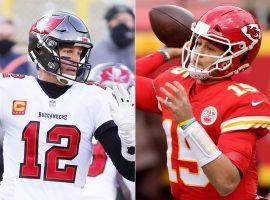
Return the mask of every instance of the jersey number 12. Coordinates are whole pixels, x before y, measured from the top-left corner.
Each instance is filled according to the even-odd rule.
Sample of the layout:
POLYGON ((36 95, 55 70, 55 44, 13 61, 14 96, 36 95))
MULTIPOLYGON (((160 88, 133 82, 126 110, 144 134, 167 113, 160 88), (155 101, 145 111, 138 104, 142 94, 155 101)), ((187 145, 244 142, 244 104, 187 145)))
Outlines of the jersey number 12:
MULTIPOLYGON (((65 137, 68 141, 66 147, 53 146, 45 152, 44 169, 44 174, 43 179, 47 181, 52 181, 69 182, 74 183, 77 169, 77 165, 70 165, 66 164, 63 169, 59 168, 59 160, 72 160, 77 156, 81 133, 76 126, 66 125, 56 125, 47 132, 47 136, 46 143, 53 144, 61 144, 61 139, 65 137)), ((39 179, 41 174, 41 164, 38 164, 39 134, 39 129, 40 123, 36 121, 30 121, 26 126, 23 131, 22 135, 22 139, 25 143, 24 154, 24 162, 20 164, 20 178, 39 179)))

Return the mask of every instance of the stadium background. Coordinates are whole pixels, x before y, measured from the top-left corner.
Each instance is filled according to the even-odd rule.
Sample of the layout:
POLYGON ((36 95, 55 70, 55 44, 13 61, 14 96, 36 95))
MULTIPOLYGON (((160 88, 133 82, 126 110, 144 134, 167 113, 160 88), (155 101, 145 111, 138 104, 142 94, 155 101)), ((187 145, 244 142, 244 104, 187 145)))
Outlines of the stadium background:
POLYGON ((107 9, 111 6, 117 4, 122 4, 127 5, 133 8, 135 7, 135 0, 22 0, 0 0, 0 16, 11 17, 9 18, 13 19, 16 25, 18 45, 16 46, 19 51, 23 53, 27 53, 28 32, 33 22, 39 17, 51 10, 56 10, 69 11, 75 14, 81 18, 85 23, 89 30, 92 40, 94 44, 103 36, 103 32, 107 30, 106 26, 106 22, 104 19, 104 15, 107 9))

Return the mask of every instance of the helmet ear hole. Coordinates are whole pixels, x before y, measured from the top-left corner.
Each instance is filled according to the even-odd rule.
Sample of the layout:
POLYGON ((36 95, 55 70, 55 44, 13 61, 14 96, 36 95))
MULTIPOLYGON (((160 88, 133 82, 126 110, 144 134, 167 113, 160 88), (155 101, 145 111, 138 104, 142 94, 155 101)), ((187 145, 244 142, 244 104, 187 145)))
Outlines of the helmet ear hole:
POLYGON ((249 52, 246 52, 242 57, 240 60, 240 64, 244 63, 246 59, 248 56, 249 52))
POLYGON ((221 27, 217 26, 213 29, 217 32, 221 32, 220 28, 221 27))
POLYGON ((35 49, 38 54, 41 54, 42 53, 40 48, 35 48, 35 49))
MULTIPOLYGON (((83 48, 82 51, 80 59, 81 60, 86 56, 88 51, 91 51, 86 48, 83 48)), ((87 60, 86 60, 87 62, 89 61, 87 60)), ((88 58, 87 57, 87 59, 88 59, 88 58)))

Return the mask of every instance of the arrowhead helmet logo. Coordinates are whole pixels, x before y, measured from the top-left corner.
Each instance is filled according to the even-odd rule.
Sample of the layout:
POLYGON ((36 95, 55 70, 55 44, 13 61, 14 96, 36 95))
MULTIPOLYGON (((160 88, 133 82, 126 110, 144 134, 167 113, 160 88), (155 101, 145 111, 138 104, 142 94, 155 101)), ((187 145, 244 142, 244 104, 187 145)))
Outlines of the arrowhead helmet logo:
POLYGON ((241 28, 241 30, 247 37, 248 38, 252 41, 252 45, 255 45, 261 38, 261 30, 258 25, 259 24, 250 24, 248 25, 247 25, 241 28))

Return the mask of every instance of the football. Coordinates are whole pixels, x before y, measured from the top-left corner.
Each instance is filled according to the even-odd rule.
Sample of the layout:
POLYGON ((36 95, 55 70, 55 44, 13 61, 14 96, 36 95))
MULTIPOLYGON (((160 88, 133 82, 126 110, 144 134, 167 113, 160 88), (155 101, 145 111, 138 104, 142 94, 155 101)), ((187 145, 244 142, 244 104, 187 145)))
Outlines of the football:
POLYGON ((192 23, 197 21, 196 17, 192 13, 186 9, 178 6, 172 5, 159 5, 151 8, 149 12, 149 17, 151 26, 154 33, 160 41, 169 47, 182 47, 186 41, 190 39, 192 33, 190 28, 192 23))

